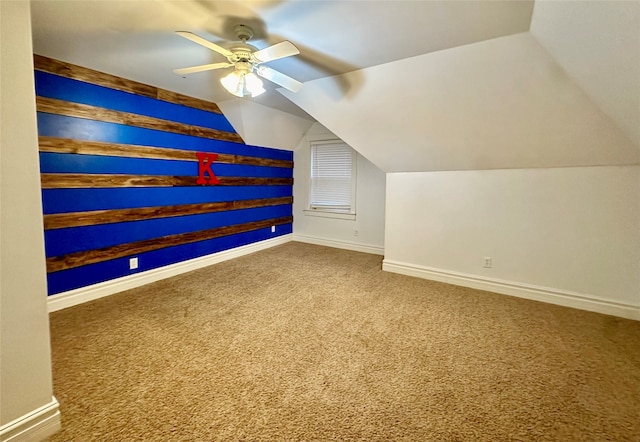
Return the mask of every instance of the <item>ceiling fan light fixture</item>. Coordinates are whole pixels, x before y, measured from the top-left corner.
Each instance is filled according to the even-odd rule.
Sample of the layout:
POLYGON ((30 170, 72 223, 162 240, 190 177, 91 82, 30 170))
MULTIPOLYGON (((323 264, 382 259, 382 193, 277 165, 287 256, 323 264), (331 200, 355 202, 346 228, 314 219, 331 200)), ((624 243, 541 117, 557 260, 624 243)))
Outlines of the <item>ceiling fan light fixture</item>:
POLYGON ((253 98, 265 92, 265 90, 263 86, 263 82, 259 79, 257 75, 252 72, 244 76, 245 85, 247 90, 253 98))
POLYGON ((239 97, 243 97, 244 82, 241 74, 236 71, 234 71, 222 78, 220 81, 224 88, 230 93, 239 97))
POLYGON ((250 95, 255 98, 265 92, 261 77, 275 84, 293 92, 298 92, 302 86, 302 83, 278 71, 263 65, 265 63, 299 54, 299 50, 289 41, 283 41, 260 50, 246 42, 254 36, 251 27, 239 23, 234 29, 240 41, 233 43, 227 48, 208 41, 190 32, 177 30, 177 34, 183 37, 222 55, 227 58, 227 62, 221 62, 173 70, 177 74, 182 75, 235 66, 235 71, 225 76, 220 81, 227 91, 239 97, 250 95))
POLYGON ((243 97, 247 95, 251 95, 251 97, 255 97, 265 92, 262 81, 252 72, 243 72, 236 70, 221 79, 220 82, 227 91, 236 96, 243 97))

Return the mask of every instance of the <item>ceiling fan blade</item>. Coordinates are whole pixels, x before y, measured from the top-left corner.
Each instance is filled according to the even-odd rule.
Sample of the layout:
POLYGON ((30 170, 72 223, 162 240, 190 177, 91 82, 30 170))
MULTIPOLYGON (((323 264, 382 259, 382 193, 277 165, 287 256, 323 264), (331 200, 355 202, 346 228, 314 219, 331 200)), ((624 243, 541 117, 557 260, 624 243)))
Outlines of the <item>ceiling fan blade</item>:
POLYGON ((256 69, 257 74, 270 81, 279 85, 293 92, 298 92, 302 88, 303 84, 300 82, 280 72, 266 66, 261 66, 256 69))
POLYGON ((192 33, 187 31, 176 31, 176 33, 182 37, 190 40, 196 43, 206 47, 216 52, 217 52, 226 57, 232 56, 233 54, 232 52, 222 47, 192 33))
POLYGON ((301 53, 290 41, 284 41, 261 50, 255 52, 251 55, 260 63, 263 63, 294 55, 301 53))
POLYGON ((173 72, 177 74, 182 75, 188 74, 210 70, 225 68, 230 67, 235 65, 233 63, 225 62, 220 62, 222 63, 217 63, 202 65, 191 67, 176 69, 173 72))

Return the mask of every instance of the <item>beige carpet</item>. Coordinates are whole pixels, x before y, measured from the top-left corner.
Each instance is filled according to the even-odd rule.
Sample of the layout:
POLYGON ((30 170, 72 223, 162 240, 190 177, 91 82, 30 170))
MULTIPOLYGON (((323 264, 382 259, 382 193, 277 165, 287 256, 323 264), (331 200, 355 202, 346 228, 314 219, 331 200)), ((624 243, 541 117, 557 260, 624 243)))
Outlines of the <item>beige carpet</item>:
POLYGON ((640 441, 640 326, 638 322, 382 272, 381 257, 298 243, 288 244, 51 314, 55 394, 61 405, 63 428, 51 441, 573 441, 640 441))

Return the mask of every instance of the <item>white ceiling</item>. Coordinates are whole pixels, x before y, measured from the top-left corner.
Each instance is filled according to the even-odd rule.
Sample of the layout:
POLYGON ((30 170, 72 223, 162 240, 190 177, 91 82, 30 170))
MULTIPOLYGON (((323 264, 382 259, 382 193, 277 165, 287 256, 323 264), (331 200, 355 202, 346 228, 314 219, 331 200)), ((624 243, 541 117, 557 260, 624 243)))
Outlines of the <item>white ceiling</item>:
POLYGON ((614 120, 634 143, 640 149, 640 1, 586 1, 576 2, 556 1, 536 2, 531 25, 531 33, 573 79, 606 114, 614 120))
MULTIPOLYGON (((286 39, 294 43, 302 52, 298 56, 272 62, 270 66, 303 82, 314 80, 458 46, 530 30, 533 1, 292 1, 288 0, 234 1, 187 0, 181 1, 88 1, 32 0, 32 25, 34 52, 43 55, 210 101, 221 102, 233 98, 219 85, 220 71, 204 72, 181 77, 171 72, 176 68, 223 61, 223 57, 176 35, 173 31, 188 30, 216 43, 233 38, 232 27, 240 22, 252 26, 257 35, 251 42, 259 49, 286 39)), ((275 85, 269 84, 266 93, 252 100, 263 105, 305 118, 312 119, 308 114, 278 93, 275 85)), ((341 84, 342 92, 348 93, 349 84, 341 84)))
POLYGON ((309 81, 297 95, 285 90, 283 94, 313 115, 335 134, 385 172, 403 172, 614 165, 639 164, 640 151, 569 76, 528 31, 402 60, 341 75, 345 83, 359 84, 357 93, 345 96, 336 92, 332 78, 309 81), (420 88, 406 88, 415 72, 420 72, 420 88))

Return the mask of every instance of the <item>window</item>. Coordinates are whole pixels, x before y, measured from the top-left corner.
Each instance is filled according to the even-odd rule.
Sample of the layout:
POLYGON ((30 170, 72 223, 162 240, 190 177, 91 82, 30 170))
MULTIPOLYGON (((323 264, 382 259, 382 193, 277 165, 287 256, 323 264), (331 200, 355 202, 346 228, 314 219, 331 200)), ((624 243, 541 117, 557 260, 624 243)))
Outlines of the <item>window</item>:
POLYGON ((309 210, 318 212, 351 215, 355 215, 355 181, 356 163, 355 152, 350 146, 339 140, 332 141, 311 141, 311 168, 310 191, 309 210))

